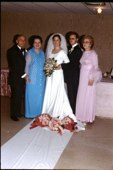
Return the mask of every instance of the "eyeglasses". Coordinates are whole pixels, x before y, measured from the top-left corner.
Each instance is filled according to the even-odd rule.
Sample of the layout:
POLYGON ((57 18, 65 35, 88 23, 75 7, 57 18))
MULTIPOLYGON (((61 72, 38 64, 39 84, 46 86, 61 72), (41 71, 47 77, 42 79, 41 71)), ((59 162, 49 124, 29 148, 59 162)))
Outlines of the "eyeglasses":
POLYGON ((85 44, 91 43, 89 41, 85 41, 82 43, 87 43, 85 44))
POLYGON ((75 40, 75 38, 69 38, 69 40, 75 40))

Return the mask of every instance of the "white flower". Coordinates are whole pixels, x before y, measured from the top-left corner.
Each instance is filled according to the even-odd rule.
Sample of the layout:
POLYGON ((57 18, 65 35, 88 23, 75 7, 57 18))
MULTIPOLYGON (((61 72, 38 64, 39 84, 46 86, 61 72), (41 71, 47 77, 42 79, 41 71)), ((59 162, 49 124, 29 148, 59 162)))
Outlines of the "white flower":
POLYGON ((44 66, 44 71, 46 76, 51 76, 51 75, 55 69, 57 65, 57 61, 53 58, 47 58, 45 63, 44 66))
POLYGON ((74 47, 73 47, 69 50, 70 54, 74 49, 74 47))

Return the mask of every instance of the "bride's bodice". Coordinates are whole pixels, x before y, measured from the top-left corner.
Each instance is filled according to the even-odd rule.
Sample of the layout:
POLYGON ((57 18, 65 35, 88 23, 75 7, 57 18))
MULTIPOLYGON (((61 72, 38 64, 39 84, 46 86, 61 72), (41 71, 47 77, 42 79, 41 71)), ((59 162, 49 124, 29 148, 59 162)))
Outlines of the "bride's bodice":
POLYGON ((61 50, 57 53, 51 53, 49 57, 49 58, 53 58, 58 61, 56 62, 59 64, 65 63, 69 63, 70 62, 67 55, 64 50, 61 50))

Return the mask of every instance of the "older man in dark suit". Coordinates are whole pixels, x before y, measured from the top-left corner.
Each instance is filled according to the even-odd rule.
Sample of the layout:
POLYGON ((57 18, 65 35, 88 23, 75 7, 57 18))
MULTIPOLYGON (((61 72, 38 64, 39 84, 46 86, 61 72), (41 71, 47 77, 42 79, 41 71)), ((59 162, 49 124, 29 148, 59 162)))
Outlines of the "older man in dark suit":
POLYGON ((67 86, 68 95, 71 107, 73 111, 74 114, 75 112, 76 99, 78 87, 79 81, 80 66, 80 62, 79 62, 82 55, 82 51, 78 43, 79 36, 78 33, 74 32, 69 32, 69 36, 68 34, 69 40, 68 38, 69 43, 68 56, 70 61, 71 62, 67 64, 63 64, 62 66, 64 73, 64 81, 66 82, 67 86))
POLYGON ((19 34, 14 36, 14 46, 9 49, 8 48, 7 55, 8 62, 9 68, 9 82, 11 89, 11 102, 10 109, 11 119, 15 121, 17 121, 19 120, 18 117, 21 113, 21 109, 22 95, 24 94, 25 80, 20 77, 24 74, 25 64, 25 52, 26 52, 24 48, 25 48, 25 46, 26 40, 24 35, 21 35, 19 34))

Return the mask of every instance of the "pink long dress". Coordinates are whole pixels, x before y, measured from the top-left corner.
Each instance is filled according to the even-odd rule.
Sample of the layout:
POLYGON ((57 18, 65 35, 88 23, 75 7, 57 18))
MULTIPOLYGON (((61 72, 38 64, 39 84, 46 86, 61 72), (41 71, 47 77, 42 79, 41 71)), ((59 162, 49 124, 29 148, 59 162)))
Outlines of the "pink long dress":
POLYGON ((75 113, 76 111, 76 116, 77 120, 81 121, 82 122, 93 122, 95 119, 95 101, 96 87, 96 83, 100 81, 102 77, 102 73, 99 68, 98 65, 98 57, 95 51, 93 50, 89 50, 91 51, 86 51, 84 52, 80 61, 81 65, 80 71, 80 75, 78 91, 77 97, 76 108, 75 113), (89 86, 88 83, 89 79, 92 80, 94 80, 94 82, 92 86, 89 86))

